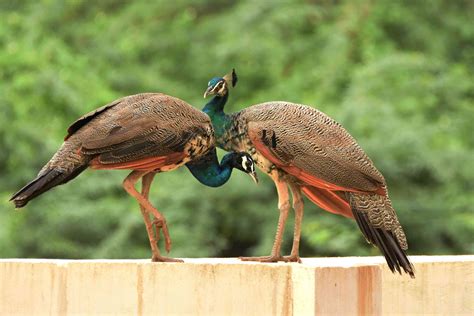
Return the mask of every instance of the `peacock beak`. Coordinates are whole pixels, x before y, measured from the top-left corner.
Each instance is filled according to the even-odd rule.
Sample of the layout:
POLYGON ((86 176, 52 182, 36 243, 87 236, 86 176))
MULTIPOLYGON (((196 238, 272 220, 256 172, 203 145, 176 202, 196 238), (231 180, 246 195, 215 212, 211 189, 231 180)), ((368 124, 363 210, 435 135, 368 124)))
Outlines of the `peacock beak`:
POLYGON ((211 95, 211 91, 212 92, 214 87, 213 86, 209 86, 206 90, 204 94, 204 98, 205 98, 210 95, 211 95))
POLYGON ((253 172, 249 173, 249 175, 256 184, 258 184, 259 180, 258 179, 257 174, 254 170, 253 172))

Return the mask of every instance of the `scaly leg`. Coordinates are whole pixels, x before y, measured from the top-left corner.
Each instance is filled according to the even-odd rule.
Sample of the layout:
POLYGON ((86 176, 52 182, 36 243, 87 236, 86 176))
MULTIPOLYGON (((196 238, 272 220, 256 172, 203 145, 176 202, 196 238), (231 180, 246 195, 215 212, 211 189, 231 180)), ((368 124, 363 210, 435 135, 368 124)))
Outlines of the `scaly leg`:
POLYGON ((240 259, 244 261, 274 262, 281 261, 286 261, 281 255, 281 247, 285 225, 290 207, 289 198, 288 188, 286 182, 281 179, 280 178, 276 169, 270 175, 274 181, 277 189, 279 201, 278 204, 280 214, 276 234, 271 254, 270 256, 258 257, 241 257, 240 259))
MULTIPOLYGON (((140 209, 145 222, 146 227, 151 247, 152 253, 152 262, 183 262, 183 260, 177 259, 161 256, 158 246, 158 242, 160 235, 160 227, 156 226, 156 236, 153 230, 153 223, 150 219, 149 214, 145 207, 140 204, 140 209)), ((156 174, 153 172, 146 174, 142 177, 142 196, 148 200, 151 184, 156 174)))
MULTIPOLYGON (((151 172, 142 177, 142 192, 141 192, 145 199, 149 200, 149 193, 151 185, 152 182, 156 174, 155 172, 151 172)), ((155 231, 154 238, 156 238, 156 244, 159 240, 160 236, 161 223, 157 218, 153 216, 153 220, 151 224, 155 226, 155 231)), ((141 210, 147 210, 142 206, 140 205, 141 210)), ((146 217, 149 219, 149 216, 146 217)))
POLYGON ((301 225, 303 217, 304 208, 304 204, 301 192, 300 186, 296 184, 291 182, 289 185, 292 193, 293 199, 293 208, 295 212, 295 217, 294 232, 293 243, 291 252, 290 256, 284 256, 285 261, 296 262, 302 263, 299 255, 299 247, 301 231, 301 225))
POLYGON ((138 192, 134 186, 138 180, 149 172, 147 171, 139 171, 135 170, 128 175, 123 182, 123 186, 126 191, 137 200, 140 205, 144 207, 147 211, 157 218, 161 223, 164 239, 165 237, 165 249, 169 252, 171 245, 171 241, 165 219, 161 213, 155 208, 151 204, 148 199, 144 197, 138 192))

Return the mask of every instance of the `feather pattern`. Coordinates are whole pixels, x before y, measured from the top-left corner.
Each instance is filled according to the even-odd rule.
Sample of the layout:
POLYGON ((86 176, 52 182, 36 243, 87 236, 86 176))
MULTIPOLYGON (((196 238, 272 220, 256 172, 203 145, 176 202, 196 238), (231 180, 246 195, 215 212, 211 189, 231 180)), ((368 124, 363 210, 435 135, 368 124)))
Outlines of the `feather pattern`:
MULTIPOLYGON (((113 102, 113 111, 110 111, 112 105, 101 111, 95 111, 92 118, 87 115, 81 120, 88 120, 86 124, 69 134, 68 141, 62 145, 68 149, 63 151, 70 153, 69 147, 73 146, 79 149, 74 153, 83 157, 94 158, 94 168, 105 167, 108 163, 115 166, 153 157, 164 157, 172 154, 185 152, 184 157, 191 159, 197 155, 203 154, 214 145, 213 130, 207 115, 193 108, 183 101, 173 97, 157 93, 144 93, 123 98, 113 102)), ((58 161, 65 162, 59 149, 58 154, 49 162, 52 166, 58 161)), ((79 119, 71 126, 78 126, 79 119)), ((186 163, 185 158, 179 165, 186 163)))
POLYGON ((244 121, 247 126, 249 135, 254 134, 258 135, 273 155, 284 164, 294 166, 317 178, 344 188, 365 191, 375 191, 384 185, 385 181, 382 175, 374 166, 372 162, 349 133, 338 123, 323 113, 308 106, 284 102, 269 102, 247 108, 239 113, 237 119, 244 121))

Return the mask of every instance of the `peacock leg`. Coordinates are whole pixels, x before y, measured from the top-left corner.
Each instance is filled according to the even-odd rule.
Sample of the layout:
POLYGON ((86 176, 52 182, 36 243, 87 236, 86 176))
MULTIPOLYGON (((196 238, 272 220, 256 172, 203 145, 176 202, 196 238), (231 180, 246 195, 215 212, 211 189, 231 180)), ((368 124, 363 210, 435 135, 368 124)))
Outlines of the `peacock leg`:
MULTIPOLYGON (((152 182, 156 174, 155 172, 151 172, 142 177, 142 194, 148 201, 149 199, 149 193, 151 185, 152 182)), ((162 224, 160 220, 153 216, 153 220, 151 224, 155 226, 155 232, 156 244, 159 240, 160 236, 160 231, 162 227, 162 224)), ((140 205, 141 210, 143 210, 147 211, 140 205)))
POLYGON ((301 263, 301 260, 299 256, 299 248, 301 232, 301 225, 303 217, 304 208, 304 204, 302 196, 300 187, 296 184, 291 182, 289 185, 292 193, 293 201, 293 208, 295 212, 295 219, 294 230, 293 243, 291 252, 290 256, 284 256, 284 261, 297 262, 301 263))
POLYGON ((240 257, 241 260, 246 261, 273 262, 282 261, 286 261, 281 255, 281 245, 282 243, 284 230, 290 207, 289 198, 288 188, 286 182, 281 179, 278 174, 278 171, 274 170, 270 175, 274 181, 276 186, 279 200, 278 205, 280 213, 279 218, 275 239, 272 250, 270 256, 258 257, 240 257))
MULTIPOLYGON (((160 227, 156 226, 156 235, 153 230, 153 226, 154 222, 151 221, 148 211, 140 204, 140 209, 144 219, 150 243, 152 252, 152 262, 182 262, 182 260, 161 256, 158 245, 158 241, 160 237, 160 227)), ((151 172, 152 173, 145 174, 142 178, 142 194, 144 198, 148 200, 151 184, 156 174, 157 173, 151 172)))
POLYGON ((164 239, 165 237, 165 249, 169 252, 171 245, 171 241, 165 219, 163 215, 155 208, 151 204, 148 199, 143 196, 136 190, 135 185, 138 180, 149 172, 147 171, 138 171, 134 170, 128 175, 123 182, 123 186, 126 191, 137 200, 140 205, 144 207, 146 211, 150 213, 158 219, 161 223, 164 239))

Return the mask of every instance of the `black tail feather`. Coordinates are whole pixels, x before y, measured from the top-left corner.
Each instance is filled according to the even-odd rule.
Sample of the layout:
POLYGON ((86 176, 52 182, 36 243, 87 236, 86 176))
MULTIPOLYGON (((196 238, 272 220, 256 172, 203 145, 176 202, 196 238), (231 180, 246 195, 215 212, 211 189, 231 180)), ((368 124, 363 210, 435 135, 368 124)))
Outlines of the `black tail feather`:
POLYGON ((25 206, 29 201, 54 187, 61 184, 68 182, 74 178, 87 168, 87 165, 73 169, 72 171, 68 172, 58 169, 51 169, 41 173, 37 178, 30 182, 13 195, 9 200, 14 202, 16 208, 20 208, 25 206))
POLYGON ((372 226, 366 214, 355 209, 353 209, 354 216, 359 227, 368 241, 369 242, 379 248, 386 260, 389 267, 392 272, 396 271, 401 274, 402 270, 413 278, 415 277, 414 268, 407 257, 405 252, 401 247, 394 236, 391 232, 380 228, 376 228, 372 226))

